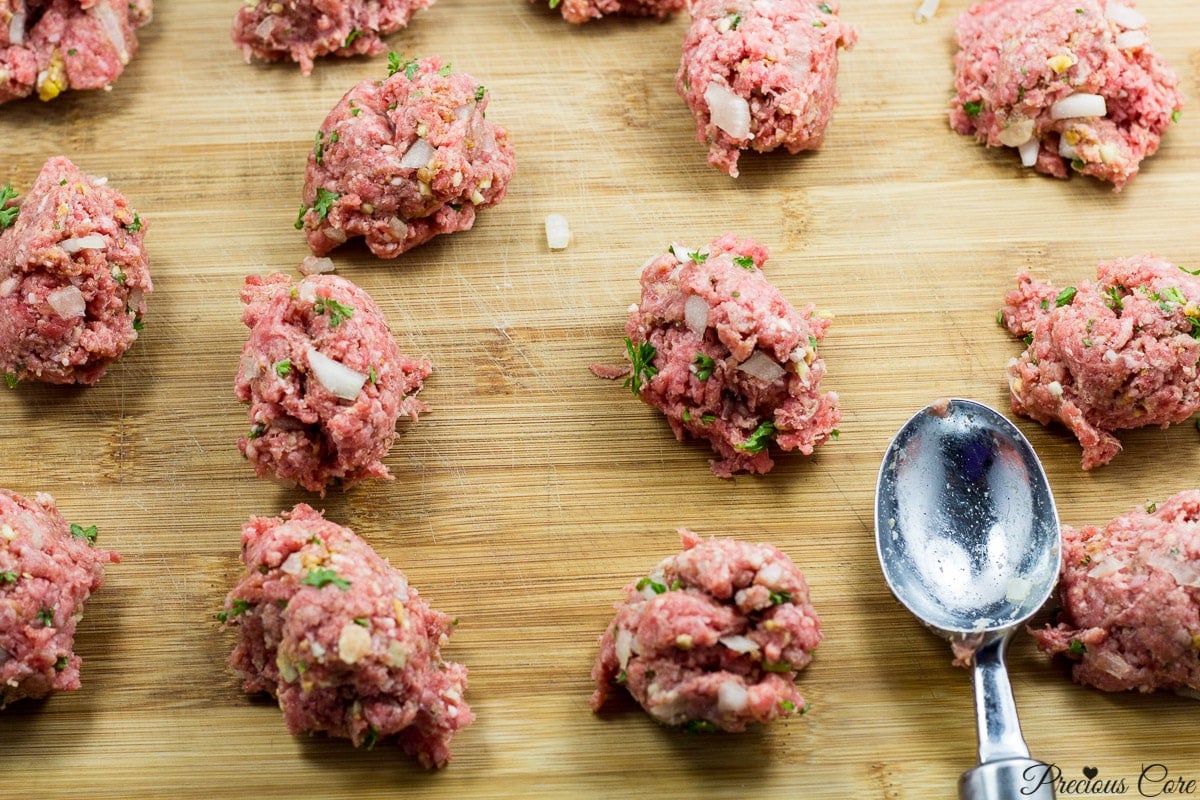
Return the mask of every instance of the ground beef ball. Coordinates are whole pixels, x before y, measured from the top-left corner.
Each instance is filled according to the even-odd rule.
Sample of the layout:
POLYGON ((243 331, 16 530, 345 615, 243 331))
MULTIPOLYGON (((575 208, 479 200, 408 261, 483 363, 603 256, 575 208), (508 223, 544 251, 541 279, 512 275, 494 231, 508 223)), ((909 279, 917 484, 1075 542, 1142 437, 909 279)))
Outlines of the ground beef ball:
POLYGON ((1023 165, 1060 178, 1068 177, 1068 168, 1112 183, 1117 191, 1137 173, 1141 160, 1157 151, 1162 134, 1183 105, 1177 76, 1148 45, 1145 19, 1127 3, 1110 0, 989 0, 972 5, 957 21, 956 96, 951 105, 950 120, 955 130, 991 147, 1004 146, 1018 148, 1023 165))
POLYGON ((301 213, 296 225, 305 231, 310 249, 320 257, 353 237, 362 236, 370 250, 381 258, 392 258, 441 234, 471 229, 478 209, 500 203, 515 169, 515 157, 505 129, 484 118, 489 99, 486 89, 467 74, 451 72, 437 57, 393 64, 394 72, 384 81, 363 80, 339 101, 321 126, 307 164, 301 213))
POLYGON ((152 0, 0 0, 0 103, 26 97, 35 91, 41 100, 49 101, 68 89, 107 89, 120 75, 138 48, 135 30, 151 20, 152 0))
POLYGON ((600 650, 591 675, 597 686, 590 705, 598 712, 614 686, 623 686, 652 717, 663 724, 703 730, 743 731, 749 723, 763 723, 804 710, 806 704, 795 684, 796 673, 807 665, 822 638, 818 616, 811 605, 806 579, 785 553, 768 544, 752 544, 732 539, 703 541, 689 530, 680 530, 684 551, 664 560, 646 576, 625 587, 626 601, 616 604, 617 615, 600 639, 600 650))
POLYGON ((767 473, 774 463, 768 452, 772 442, 784 451, 798 450, 807 455, 832 436, 841 415, 836 394, 819 392, 825 366, 816 349, 830 322, 815 314, 811 304, 798 311, 767 280, 761 270, 768 256, 766 248, 728 233, 715 240, 708 249, 693 250, 674 244, 666 254, 650 260, 643 270, 641 303, 633 307, 626 327, 629 370, 594 366, 593 373, 609 379, 629 375, 624 384, 646 403, 662 411, 679 441, 689 437, 707 441, 719 457, 711 462, 713 473, 728 478, 736 472, 767 473))
POLYGON ((231 33, 234 43, 241 47, 248 64, 254 56, 265 61, 291 60, 299 63, 303 75, 311 74, 315 58, 328 55, 347 57, 359 55, 378 55, 387 49, 380 37, 406 27, 414 12, 432 5, 433 0, 249 0, 237 11, 231 33))
POLYGON ((95 547, 96 528, 68 524, 56 508, 53 496, 39 493, 32 501, 6 490, 0 490, 0 707, 22 698, 43 698, 54 692, 79 689, 81 658, 73 652, 76 624, 82 618, 84 603, 104 582, 104 565, 119 561, 117 554, 95 547))
POLYGON ((368 477, 387 478, 391 475, 382 461, 394 443, 396 422, 401 413, 414 419, 428 408, 415 396, 432 370, 429 362, 402 356, 379 307, 364 291, 340 276, 321 274, 306 277, 294 286, 288 276, 278 273, 266 277, 248 276, 242 291, 243 321, 250 329, 233 390, 240 401, 249 403, 250 433, 238 439, 238 446, 260 476, 271 474, 323 495, 328 484, 339 481, 345 488, 368 477))
POLYGON ((67 158, 59 157, 48 160, 27 196, 19 204, 10 186, 0 190, 0 367, 10 388, 22 379, 62 384, 94 384, 103 376, 109 365, 129 348, 137 338, 152 286, 144 243, 145 223, 119 192, 107 186, 105 179, 85 175, 67 158))
POLYGON ((1076 681, 1109 691, 1165 689, 1200 692, 1200 490, 1181 492, 1159 506, 1134 510, 1116 518, 1102 528, 1087 526, 1080 529, 1062 526, 1062 567, 1058 592, 1062 608, 1056 624, 1032 631, 1040 648, 1049 655, 1064 655, 1075 662, 1071 672, 1076 681))
POLYGON ((1020 271, 1017 288, 1007 294, 1000 319, 1013 335, 1025 337, 1027 347, 1020 357, 1011 360, 1007 367, 1013 411, 1047 425, 1056 420, 1070 429, 1083 447, 1083 469, 1105 465, 1122 449, 1114 431, 1183 422, 1200 409, 1200 380, 1197 369, 1200 343, 1200 279, 1156 256, 1138 256, 1099 264, 1096 281, 1059 290, 1020 271))
POLYGON ((708 163, 736 178, 737 164, 742 149, 768 152, 782 147, 792 154, 820 147, 837 99, 838 49, 853 47, 858 33, 837 18, 838 0, 778 0, 701 0, 691 7, 693 22, 685 40, 675 87, 695 116, 698 140, 709 145, 708 163))
MULTIPOLYGON (((548 5, 552 9, 558 8, 566 21, 575 24, 580 24, 607 16, 652 17, 663 20, 682 10, 685 6, 687 0, 551 0, 548 5)), ((542 5, 547 0, 529 0, 535 4, 542 5)))
POLYGON ((467 681, 466 667, 443 659, 439 648, 447 643, 452 624, 446 615, 429 607, 400 571, 391 566, 351 530, 331 522, 311 507, 301 504, 277 518, 255 517, 242 527, 242 558, 247 572, 229 594, 219 618, 239 631, 240 639, 228 661, 249 693, 266 692, 277 699, 291 733, 322 731, 368 747, 390 737, 427 767, 442 767, 450 760, 449 742, 454 733, 474 721, 464 697, 467 681))

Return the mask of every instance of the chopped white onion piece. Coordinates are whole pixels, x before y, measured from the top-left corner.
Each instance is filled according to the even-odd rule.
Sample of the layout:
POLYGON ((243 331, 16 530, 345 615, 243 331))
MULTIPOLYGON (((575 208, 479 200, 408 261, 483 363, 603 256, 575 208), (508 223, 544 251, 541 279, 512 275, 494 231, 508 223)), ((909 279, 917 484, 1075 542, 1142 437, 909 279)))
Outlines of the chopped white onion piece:
POLYGON ((1032 167, 1036 164, 1040 148, 1040 140, 1033 138, 1018 146, 1021 162, 1024 167, 1032 167))
POLYGON ((50 292, 47 296, 47 302, 58 315, 66 319, 85 316, 86 302, 80 289, 72 285, 68 285, 50 292))
POLYGON ((940 0, 923 0, 914 13, 916 22, 924 22, 932 19, 938 9, 940 0))
POLYGON ((471 115, 473 104, 471 103, 466 103, 457 107, 454 112, 455 121, 462 121, 468 119, 471 115))
POLYGON ((102 29, 105 34, 113 44, 122 63, 128 63, 129 57, 125 38, 119 21, 107 0, 101 0, 93 6, 92 10, 99 21, 102 29))
POLYGON ((433 146, 425 138, 418 138, 407 150, 399 162, 400 168, 415 169, 428 166, 435 153, 433 146))
POLYGON ((564 215, 557 213, 549 213, 545 219, 545 234, 548 248, 552 250, 566 250, 571 240, 571 233, 568 220, 564 215))
POLYGON ((1133 671, 1133 667, 1124 659, 1117 655, 1111 652, 1102 650, 1097 653, 1094 658, 1095 665, 1100 669, 1116 678, 1121 679, 1133 671))
POLYGON ((756 350, 752 355, 739 365, 738 369, 753 377, 768 383, 774 382, 786 374, 786 370, 772 358, 764 353, 756 350))
POLYGON ((310 368, 317 379, 329 392, 342 399, 353 400, 358 396, 367 379, 367 375, 353 370, 321 353, 309 345, 306 352, 310 368))
POLYGON ((60 247, 69 254, 73 254, 85 249, 101 249, 105 247, 106 241, 102 235, 98 234, 91 234, 86 236, 69 238, 60 242, 60 247))
POLYGON ((1127 29, 1136 29, 1144 27, 1147 21, 1145 17, 1135 10, 1120 3, 1109 1, 1105 7, 1105 17, 1120 26, 1127 29))
POLYGON ((1109 556, 1093 566, 1086 575, 1090 578, 1102 578, 1120 571, 1126 565, 1122 561, 1114 557, 1109 556))
POLYGON ((310 255, 305 257, 300 266, 299 270, 302 274, 306 275, 329 273, 334 271, 335 267, 331 259, 327 257, 317 257, 310 255))
POLYGON ((628 629, 622 628, 618 628, 615 637, 614 646, 619 665, 622 670, 625 670, 632 655, 632 647, 633 635, 628 629))
POLYGON ((313 304, 317 301, 316 287, 315 283, 306 280, 302 280, 297 287, 297 299, 307 304, 313 304))
POLYGON ((1103 117, 1107 114, 1106 101, 1102 95, 1080 92, 1068 96, 1056 102, 1051 107, 1050 111, 1052 120, 1086 117, 1103 117))
POLYGON ((743 635, 726 635, 717 639, 721 644, 733 651, 742 654, 750 653, 759 650, 760 646, 751 639, 743 635))
POLYGON ((1060 137, 1058 151, 1059 156, 1069 159, 1074 159, 1077 155, 1075 148, 1066 141, 1066 139, 1060 137))
POLYGON ((710 308, 707 302, 702 297, 693 294, 689 296, 684 305, 684 320, 689 331, 699 338, 703 337, 708 324, 710 308))
POLYGON ((10 21, 9 32, 9 40, 12 45, 24 45, 26 14, 23 10, 14 13, 10 21))
POLYGON ((1129 30, 1118 34, 1114 39, 1114 43, 1119 49, 1126 50, 1133 50, 1144 46, 1148 41, 1148 36, 1144 31, 1138 30, 1129 30))
POLYGON ((704 98, 709 110, 712 123, 734 139, 748 139, 750 134, 750 108, 747 100, 733 93, 730 89, 715 82, 710 82, 704 93, 704 98))
POLYGON ((1003 145, 1016 148, 1033 137, 1035 122, 1030 118, 1020 118, 1009 122, 1004 129, 999 132, 998 137, 1003 145))
POLYGON ((1181 587, 1200 587, 1200 566, 1193 562, 1175 558, 1160 552, 1147 554, 1144 558, 1145 564, 1158 569, 1171 575, 1181 587))
POLYGON ((274 31, 277 21, 281 21, 281 18, 274 15, 269 14, 262 19, 255 29, 255 35, 260 39, 268 39, 274 31))
POLYGON ((718 710, 725 713, 740 713, 747 708, 749 701, 747 689, 736 679, 732 678, 722 683, 718 689, 718 710))

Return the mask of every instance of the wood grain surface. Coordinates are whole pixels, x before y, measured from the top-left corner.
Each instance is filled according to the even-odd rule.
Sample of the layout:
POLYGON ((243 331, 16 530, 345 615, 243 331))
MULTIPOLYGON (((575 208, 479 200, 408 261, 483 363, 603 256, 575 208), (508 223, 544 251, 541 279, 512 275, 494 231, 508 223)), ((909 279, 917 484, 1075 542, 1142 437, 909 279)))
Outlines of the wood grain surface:
MULTIPOLYGON (((98 386, 85 390, 23 385, 0 393, 0 484, 24 494, 51 491, 69 520, 99 525, 102 544, 123 554, 78 629, 84 688, 0 713, 0 797, 171 798, 605 798, 784 797, 922 799, 954 796, 957 776, 975 762, 975 731, 968 673, 887 592, 873 551, 873 481, 887 441, 910 414, 939 395, 969 396, 1008 411, 1003 365, 1020 347, 993 320, 1018 267, 1069 284, 1093 275, 1097 260, 1147 251, 1200 267, 1196 190, 1200 177, 1200 113, 1189 109, 1123 194, 1084 178, 1061 182, 1020 170, 1012 153, 985 151, 948 129, 953 19, 968 3, 948 0, 933 22, 914 24, 915 0, 846 0, 843 17, 861 28, 860 45, 842 57, 841 104, 818 154, 745 156, 737 181, 709 168, 672 80, 687 22, 604 21, 577 28, 522 0, 439 0, 388 43, 408 55, 438 54, 491 89, 490 117, 510 129, 519 170, 504 204, 482 213, 476 227, 381 263, 359 247, 334 253, 339 270, 380 302, 407 353, 432 358, 436 370, 422 395, 434 411, 402 430, 387 463, 396 477, 322 499, 256 479, 233 443, 249 422, 230 389, 243 339, 238 291, 245 274, 294 269, 308 251, 293 224, 311 138, 330 107, 359 78, 386 74, 384 58, 325 61, 306 79, 292 65, 245 65, 227 35, 237 0, 161 0, 137 57, 112 91, 0 107, 0 180, 27 189, 45 158, 62 153, 123 191, 146 219, 155 288, 142 338, 98 386), (225 664, 233 639, 213 618, 237 575, 240 524, 312 500, 403 569, 433 605, 462 620, 445 654, 468 665, 476 723, 454 739, 455 760, 442 773, 426 773, 391 746, 358 752, 343 741, 289 735, 271 701, 246 697, 225 664), (637 267, 672 241, 703 244, 726 230, 754 237, 772 249, 767 273, 794 303, 810 301, 836 317, 822 351, 845 411, 841 437, 811 458, 783 456, 770 476, 722 481, 710 475, 705 448, 676 442, 662 418, 586 367, 620 360, 625 309, 637 296, 637 267), (595 643, 624 584, 678 547, 677 526, 778 544, 805 569, 828 637, 800 681, 812 712, 743 736, 689 735, 661 728, 629 703, 597 717, 586 708, 595 643), (566 213, 575 235, 569 251, 548 252, 541 223, 549 211, 566 213)), ((1151 763, 1200 779, 1195 702, 1171 696, 1111 695, 1073 685, 1061 665, 1048 664, 1022 634, 1009 661, 1031 751, 1076 780, 1087 766, 1138 796, 1137 776, 1151 763)), ((1112 465, 1084 474, 1078 446, 1065 433, 1017 419, 1042 456, 1066 524, 1092 523, 1198 483, 1200 435, 1192 424, 1130 433, 1112 465)), ((1180 71, 1186 96, 1198 98, 1200 2, 1141 0, 1157 49, 1180 71)))

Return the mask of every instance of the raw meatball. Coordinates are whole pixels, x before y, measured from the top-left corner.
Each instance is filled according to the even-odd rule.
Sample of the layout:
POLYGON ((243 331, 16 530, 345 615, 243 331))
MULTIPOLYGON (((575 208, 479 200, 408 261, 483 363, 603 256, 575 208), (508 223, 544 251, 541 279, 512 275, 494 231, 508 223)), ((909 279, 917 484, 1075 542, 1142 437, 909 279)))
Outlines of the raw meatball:
POLYGON ((0 708, 20 698, 43 698, 56 691, 70 691, 80 688, 80 657, 73 652, 76 624, 82 618, 84 603, 104 582, 104 565, 119 561, 117 554, 93 546, 96 536, 96 526, 69 525, 56 508, 53 496, 38 493, 33 501, 6 490, 0 490, 0 649, 5 655, 0 667, 0 708))
POLYGON ((1058 290, 1023 271, 1018 274, 1018 288, 1008 293, 1000 319, 1013 335, 1025 337, 1028 346, 1021 356, 1010 361, 1007 367, 1013 411, 1046 424, 1057 421, 1069 428, 1083 447, 1083 469, 1106 465, 1122 448, 1114 431, 1183 422, 1200 409, 1200 381, 1197 370, 1200 342, 1200 279, 1156 256, 1137 256, 1099 264, 1096 281, 1058 290))
POLYGON ((244 305, 243 322, 250 328, 234 387, 238 399, 249 404, 250 434, 237 440, 240 451, 253 463, 258 476, 271 474, 323 495, 328 484, 338 481, 346 488, 368 477, 389 478, 390 473, 382 461, 394 443, 396 422, 401 413, 414 419, 428 407, 415 397, 432 370, 428 361, 411 359, 401 354, 378 305, 362 290, 342 277, 324 274, 307 276, 294 287, 289 277, 278 273, 266 277, 248 276, 241 294, 244 305))
POLYGON ((732 539, 702 541, 695 533, 681 529, 684 551, 661 562, 652 572, 625 587, 626 601, 616 604, 616 617, 600 639, 600 652, 591 673, 597 687, 590 704, 595 712, 601 708, 613 686, 623 686, 654 719, 667 725, 683 725, 691 729, 741 731, 750 723, 764 723, 805 709, 805 702, 795 684, 796 673, 807 665, 822 638, 818 616, 810 603, 807 581, 788 556, 769 544, 752 544, 732 539))
MULTIPOLYGON (((686 0, 549 0, 549 8, 559 9, 564 19, 572 24, 580 24, 607 16, 652 17, 663 20, 685 8, 686 0)), ((535 4, 543 4, 548 0, 529 0, 535 4)))
POLYGON ((478 209, 500 203, 515 169, 515 157, 505 129, 484 118, 489 99, 485 88, 467 74, 454 73, 437 58, 392 63, 393 74, 383 81, 363 80, 346 94, 323 122, 308 160, 301 213, 295 227, 304 229, 310 249, 317 255, 326 254, 352 237, 362 236, 370 250, 381 258, 392 258, 441 234, 471 229, 478 209))
POLYGON ((1062 569, 1058 592, 1062 607, 1057 623, 1032 632, 1040 648, 1049 655, 1064 655, 1076 662, 1071 671, 1076 681, 1109 691, 1166 689, 1200 693, 1200 490, 1180 492, 1157 508, 1137 509, 1116 518, 1101 529, 1090 525, 1079 529, 1062 526, 1062 569))
POLYGON ((783 147, 790 153, 819 148, 837 100, 838 48, 850 49, 858 38, 855 29, 842 23, 837 16, 838 0, 781 0, 769 4, 752 0, 701 0, 691 7, 693 22, 685 40, 675 87, 695 116, 698 140, 709 144, 708 163, 736 178, 737 164, 742 149, 767 152, 783 147))
POLYGON ((0 0, 0 103, 28 96, 35 91, 41 100, 50 101, 67 89, 107 89, 120 75, 138 48, 136 29, 149 22, 152 15, 152 0, 0 0))
POLYGON ((959 51, 955 57, 957 95, 951 106, 950 122, 958 133, 971 136, 991 147, 1017 147, 1024 165, 1063 179, 1068 176, 1068 168, 1112 183, 1117 191, 1138 172, 1140 162, 1157 150, 1163 133, 1182 107, 1183 99, 1177 87, 1179 78, 1148 45, 1145 19, 1127 3, 1099 0, 990 0, 972 5, 957 21, 959 51))
POLYGON ((291 60, 300 64, 302 74, 310 75, 315 58, 327 55, 346 57, 361 55, 378 55, 387 49, 380 37, 406 27, 414 12, 432 5, 433 0, 248 0, 236 13, 231 33, 234 43, 242 48, 247 64, 254 57, 267 61, 291 60))
POLYGON ((626 346, 632 370, 593 367, 594 374, 609 378, 630 374, 625 383, 645 403, 662 411, 679 441, 689 437, 708 441, 718 458, 709 463, 718 477, 730 477, 736 472, 767 473, 775 464, 767 451, 772 443, 784 451, 797 450, 807 455, 832 436, 841 415, 836 394, 819 392, 825 366, 816 347, 831 322, 815 314, 811 304, 798 311, 765 278, 761 270, 768 256, 767 248, 727 233, 713 242, 707 250, 691 251, 678 245, 647 263, 641 275, 642 296, 626 324, 626 346))
POLYGON ((239 630, 240 639, 228 660, 249 693, 266 692, 277 699, 290 733, 322 731, 370 748, 383 739, 394 737, 402 749, 430 768, 442 767, 450 760, 449 742, 454 733, 475 719, 463 697, 467 683, 466 667, 443 659, 439 648, 447 643, 453 622, 444 614, 429 607, 400 571, 391 566, 351 530, 331 522, 311 507, 301 503, 279 517, 254 517, 242 527, 242 557, 247 573, 228 595, 219 619, 239 630))
POLYGON ((11 187, 0 188, 0 367, 10 388, 22 379, 61 384, 95 384, 110 365, 137 340, 152 285, 144 243, 145 224, 123 195, 107 186, 106 179, 83 175, 71 161, 61 156, 47 161, 27 197, 18 205, 11 187))

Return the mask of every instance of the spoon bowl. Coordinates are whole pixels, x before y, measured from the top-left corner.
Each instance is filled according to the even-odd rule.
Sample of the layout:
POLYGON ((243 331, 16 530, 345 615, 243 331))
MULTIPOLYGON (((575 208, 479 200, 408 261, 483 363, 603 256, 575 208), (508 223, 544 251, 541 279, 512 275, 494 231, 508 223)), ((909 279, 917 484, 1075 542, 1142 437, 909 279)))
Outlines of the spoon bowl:
POLYGON ((1042 781, 1049 768, 1031 758, 1021 735, 1004 661, 1007 645, 1015 631, 1039 610, 1054 589, 1060 566, 1060 533, 1053 497, 1038 458, 1020 431, 998 412, 974 401, 956 399, 937 401, 912 417, 896 435, 883 458, 876 490, 876 546, 885 579, 894 596, 920 620, 950 641, 959 662, 972 662, 979 736, 979 766, 963 775, 959 789, 962 800, 1047 800, 1053 797, 1053 786, 1042 781))

